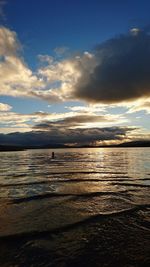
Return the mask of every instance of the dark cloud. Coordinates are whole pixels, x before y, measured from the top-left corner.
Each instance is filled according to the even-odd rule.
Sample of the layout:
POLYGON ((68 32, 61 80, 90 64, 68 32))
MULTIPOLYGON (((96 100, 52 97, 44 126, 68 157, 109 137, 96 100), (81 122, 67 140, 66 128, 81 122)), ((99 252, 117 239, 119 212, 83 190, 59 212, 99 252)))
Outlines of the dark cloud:
POLYGON ((115 121, 114 119, 110 118, 105 115, 104 116, 102 115, 96 115, 92 114, 94 115, 78 115, 71 117, 65 118, 63 121, 64 124, 74 124, 89 123, 104 122, 110 122, 115 121))
POLYGON ((118 117, 116 118, 109 115, 110 116, 104 115, 98 115, 92 114, 90 115, 86 114, 84 115, 76 115, 59 120, 51 122, 47 121, 45 121, 41 123, 34 126, 35 129, 44 129, 44 131, 47 127, 48 131, 51 127, 62 127, 62 126, 66 128, 69 127, 77 126, 82 125, 86 123, 94 123, 107 122, 111 123, 112 122, 116 122, 118 119, 118 117))
POLYGON ((88 75, 85 76, 85 73, 83 73, 80 79, 74 92, 75 97, 91 102, 111 103, 115 103, 119 102, 132 100, 137 99, 141 97, 145 97, 150 96, 150 34, 144 30, 132 29, 128 35, 122 35, 97 46, 94 52, 97 61, 97 65, 93 71, 88 75))
MULTIPOLYGON (((60 120, 54 121, 43 121, 37 125, 33 126, 33 131, 24 133, 20 133, 0 134, 0 144, 14 145, 22 145, 29 146, 37 145, 41 146, 46 145, 58 146, 67 144, 90 145, 88 144, 94 145, 97 141, 114 140, 123 140, 128 132, 132 131, 134 128, 124 127, 120 127, 90 128, 78 128, 86 123, 111 122, 116 121, 116 118, 112 118, 111 116, 90 114, 83 114, 81 115, 75 115, 71 117, 64 118, 60 120)), ((40 113, 40 115, 44 113, 40 113)))
POLYGON ((100 128, 76 129, 62 128, 64 127, 58 128, 48 125, 49 129, 48 131, 35 131, 23 133, 0 134, 0 144, 7 145, 22 145, 29 146, 37 145, 35 146, 48 145, 60 145, 76 143, 76 144, 83 145, 95 144, 96 141, 115 140, 123 140, 128 132, 129 132, 135 129, 127 127, 112 127, 100 128))

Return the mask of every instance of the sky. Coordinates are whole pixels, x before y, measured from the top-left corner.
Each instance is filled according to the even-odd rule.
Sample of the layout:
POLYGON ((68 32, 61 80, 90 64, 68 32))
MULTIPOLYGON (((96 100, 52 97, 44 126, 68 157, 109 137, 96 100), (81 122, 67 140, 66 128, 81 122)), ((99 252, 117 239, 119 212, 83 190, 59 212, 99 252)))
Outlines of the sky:
POLYGON ((93 0, 58 0, 0 0, 0 144, 31 145, 40 145, 55 144, 67 146, 113 144, 137 140, 150 140, 150 21, 149 17, 150 9, 150 2, 145 0, 141 1, 93 0))

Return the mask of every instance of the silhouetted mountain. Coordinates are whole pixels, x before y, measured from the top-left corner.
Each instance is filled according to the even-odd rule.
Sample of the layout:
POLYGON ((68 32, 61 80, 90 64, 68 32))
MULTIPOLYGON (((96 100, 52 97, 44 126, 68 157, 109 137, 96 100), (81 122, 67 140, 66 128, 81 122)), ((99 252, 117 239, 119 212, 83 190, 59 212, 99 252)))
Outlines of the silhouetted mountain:
POLYGON ((0 145, 0 149, 1 153, 3 151, 19 151, 24 150, 24 148, 20 146, 16 146, 4 145, 0 145))
MULTIPOLYGON (((61 144, 57 143, 59 144, 53 144, 41 145, 23 146, 4 145, 0 145, 0 151, 19 151, 29 149, 44 149, 65 148, 74 148, 72 147, 79 148, 93 147, 97 147, 98 146, 92 146, 88 145, 84 146, 69 146, 61 144)), ((150 147, 150 142, 149 140, 145 140, 143 141, 137 141, 125 142, 120 144, 112 145, 103 145, 98 147, 100 147, 106 148, 110 147, 114 148, 112 147, 150 147)))
POLYGON ((21 146, 9 145, 0 145, 0 152, 7 151, 20 151, 28 149, 46 149, 50 148, 48 149, 57 148, 68 148, 68 146, 60 144, 49 144, 47 145, 43 145, 45 146, 39 145, 33 145, 26 146, 22 145, 24 146, 19 145, 21 146))
POLYGON ((135 141, 134 141, 122 143, 116 146, 121 147, 150 147, 150 140, 146 140, 140 141, 141 140, 137 141, 139 140, 135 141))

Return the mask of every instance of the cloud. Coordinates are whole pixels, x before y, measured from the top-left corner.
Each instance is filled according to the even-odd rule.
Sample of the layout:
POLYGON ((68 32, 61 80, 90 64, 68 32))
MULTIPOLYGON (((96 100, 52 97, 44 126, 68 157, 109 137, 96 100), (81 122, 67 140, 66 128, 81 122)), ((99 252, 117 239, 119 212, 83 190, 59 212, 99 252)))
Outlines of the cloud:
POLYGON ((133 29, 129 34, 120 36, 112 39, 102 44, 98 45, 94 52, 94 54, 97 60, 97 66, 93 69, 89 75, 82 74, 75 87, 74 92, 74 96, 80 99, 85 100, 89 102, 112 103, 116 103, 124 101, 129 101, 141 98, 150 96, 150 37, 149 33, 144 32, 137 29, 133 29))
POLYGON ((0 94, 2 95, 6 95, 18 97, 32 97, 32 91, 34 91, 34 89, 37 93, 39 89, 43 87, 43 84, 41 80, 35 75, 33 73, 28 67, 25 63, 24 61, 19 54, 21 50, 21 45, 17 38, 17 36, 15 32, 8 29, 4 27, 0 27, 0 83, 1 81, 0 88, 0 94))
POLYGON ((0 94, 18 97, 38 98, 52 103, 68 101, 84 101, 90 104, 116 105, 125 103, 127 107, 130 103, 143 98, 150 97, 150 34, 144 30, 133 28, 128 34, 113 38, 99 45, 91 52, 86 52, 78 54, 65 58, 55 58, 48 55, 39 55, 40 65, 35 73, 31 70, 20 55, 22 47, 17 37, 16 33, 4 27, 0 27, 0 77, 1 83, 0 90, 0 94))
POLYGON ((10 111, 11 107, 10 105, 0 103, 0 111, 3 111, 1 112, 0 113, 0 123, 1 129, 4 128, 10 127, 9 132, 12 131, 14 130, 12 129, 19 130, 20 130, 20 126, 23 130, 23 131, 27 130, 27 128, 31 131, 33 125, 38 123, 44 120, 61 118, 64 115, 62 114, 49 114, 45 112, 40 111, 29 114, 23 114, 17 113, 10 111))
POLYGON ((133 113, 141 111, 145 111, 146 113, 150 113, 150 98, 145 98, 147 99, 142 99, 138 101, 137 101, 131 105, 130 105, 129 109, 127 113, 133 113))
POLYGON ((42 54, 38 55, 38 58, 41 63, 46 63, 50 64, 53 63, 53 59, 54 60, 52 56, 46 55, 40 55, 42 54))
POLYGON ((0 56, 16 56, 17 52, 21 49, 21 45, 17 37, 17 36, 16 32, 12 31, 11 31, 8 29, 4 27, 0 27, 0 56))
POLYGON ((123 123, 127 121, 123 116, 119 115, 110 115, 112 114, 105 115, 101 115, 89 113, 71 113, 67 114, 66 113, 67 117, 63 117, 54 121, 49 121, 45 120, 34 126, 34 129, 43 130, 49 131, 52 127, 55 128, 65 128, 71 129, 82 128, 86 128, 99 127, 103 125, 108 125, 119 124, 123 123))
POLYGON ((121 125, 123 123, 127 122, 127 119, 122 115, 115 115, 107 114, 100 115, 96 113, 89 112, 85 112, 81 110, 77 111, 73 111, 64 113, 50 113, 39 111, 29 114, 22 114, 10 111, 12 107, 7 104, 0 103, 0 122, 1 132, 10 132, 19 131, 23 132, 27 131, 31 131, 32 129, 48 131, 51 127, 56 128, 86 128, 108 126, 115 124, 121 125))
POLYGON ((0 103, 0 112, 10 111, 12 108, 13 107, 9 105, 4 103, 0 103))
POLYGON ((20 43, 15 32, 10 30, 5 27, 0 27, 0 79, 1 83, 0 90, 0 95, 6 95, 16 97, 21 97, 38 98, 50 102, 61 102, 67 99, 70 99, 69 86, 71 91, 72 86, 75 82, 78 75, 77 71, 77 67, 76 60, 70 59, 59 61, 48 55, 38 55, 41 64, 39 68, 35 73, 30 69, 21 56, 22 45, 20 43))
POLYGON ((57 129, 53 127, 52 126, 51 130, 45 132, 41 131, 35 131, 23 133, 0 134, 0 144, 15 145, 53 145, 72 145, 70 144, 79 145, 89 145, 89 144, 93 145, 97 144, 102 141, 107 140, 113 140, 120 141, 124 139, 128 133, 129 132, 134 131, 134 129, 133 128, 125 127, 110 127, 104 128, 82 129, 74 129, 76 130, 60 128, 57 129))
POLYGON ((135 127, 119 126, 113 127, 114 124, 120 124, 128 121, 121 114, 119 115, 106 114, 100 115, 98 113, 94 113, 90 110, 85 112, 81 110, 68 112, 64 113, 48 113, 43 111, 39 111, 29 114, 21 114, 10 111, 10 106, 6 104, 3 105, 0 105, 2 108, 4 110, 0 112, 0 120, 1 132, 4 131, 0 135, 0 144, 17 145, 58 145, 96 145, 103 144, 103 142, 112 143, 121 142, 129 139, 133 139, 134 133, 136 129, 135 127))
POLYGON ((146 97, 150 97, 150 37, 149 33, 143 30, 143 31, 137 28, 133 28, 128 34, 121 35, 99 45, 91 53, 85 52, 82 54, 73 56, 73 57, 58 61, 54 61, 39 70, 39 74, 47 80, 47 82, 51 88, 44 98, 48 100, 52 98, 57 101, 82 100, 91 103, 111 104, 126 103, 126 106, 130 102, 146 97))
POLYGON ((80 106, 76 105, 78 106, 65 106, 65 108, 70 110, 73 111, 78 112, 91 113, 100 112, 102 113, 106 111, 106 109, 104 105, 99 105, 99 104, 97 105, 91 105, 83 106, 85 105, 80 106))
POLYGON ((47 66, 41 67, 38 71, 38 75, 44 79, 47 85, 50 89, 51 90, 46 90, 45 95, 44 97, 42 92, 42 98, 43 96, 45 100, 50 101, 62 102, 63 101, 77 100, 77 99, 74 94, 75 89, 79 79, 80 79, 81 75, 87 76, 90 75, 91 70, 96 66, 96 60, 93 54, 92 54, 88 52, 84 52, 84 53, 80 55, 76 55, 72 57, 58 61, 56 60, 51 61, 50 64, 45 65, 47 66))

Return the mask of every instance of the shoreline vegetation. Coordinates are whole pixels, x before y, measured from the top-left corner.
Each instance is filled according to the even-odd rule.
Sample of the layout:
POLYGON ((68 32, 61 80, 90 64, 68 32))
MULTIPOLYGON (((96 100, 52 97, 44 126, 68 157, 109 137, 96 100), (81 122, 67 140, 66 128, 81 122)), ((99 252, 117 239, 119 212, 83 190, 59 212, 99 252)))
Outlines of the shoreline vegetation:
POLYGON ((0 152, 15 151, 23 151, 29 149, 44 149, 67 148, 67 149, 70 148, 108 148, 112 147, 110 148, 129 147, 150 147, 150 143, 149 139, 148 141, 144 140, 146 141, 136 141, 126 142, 119 144, 114 145, 110 145, 92 146, 68 146, 60 144, 50 144, 42 146, 43 145, 37 146, 25 146, 19 145, 21 146, 9 145, 0 145, 0 152))

